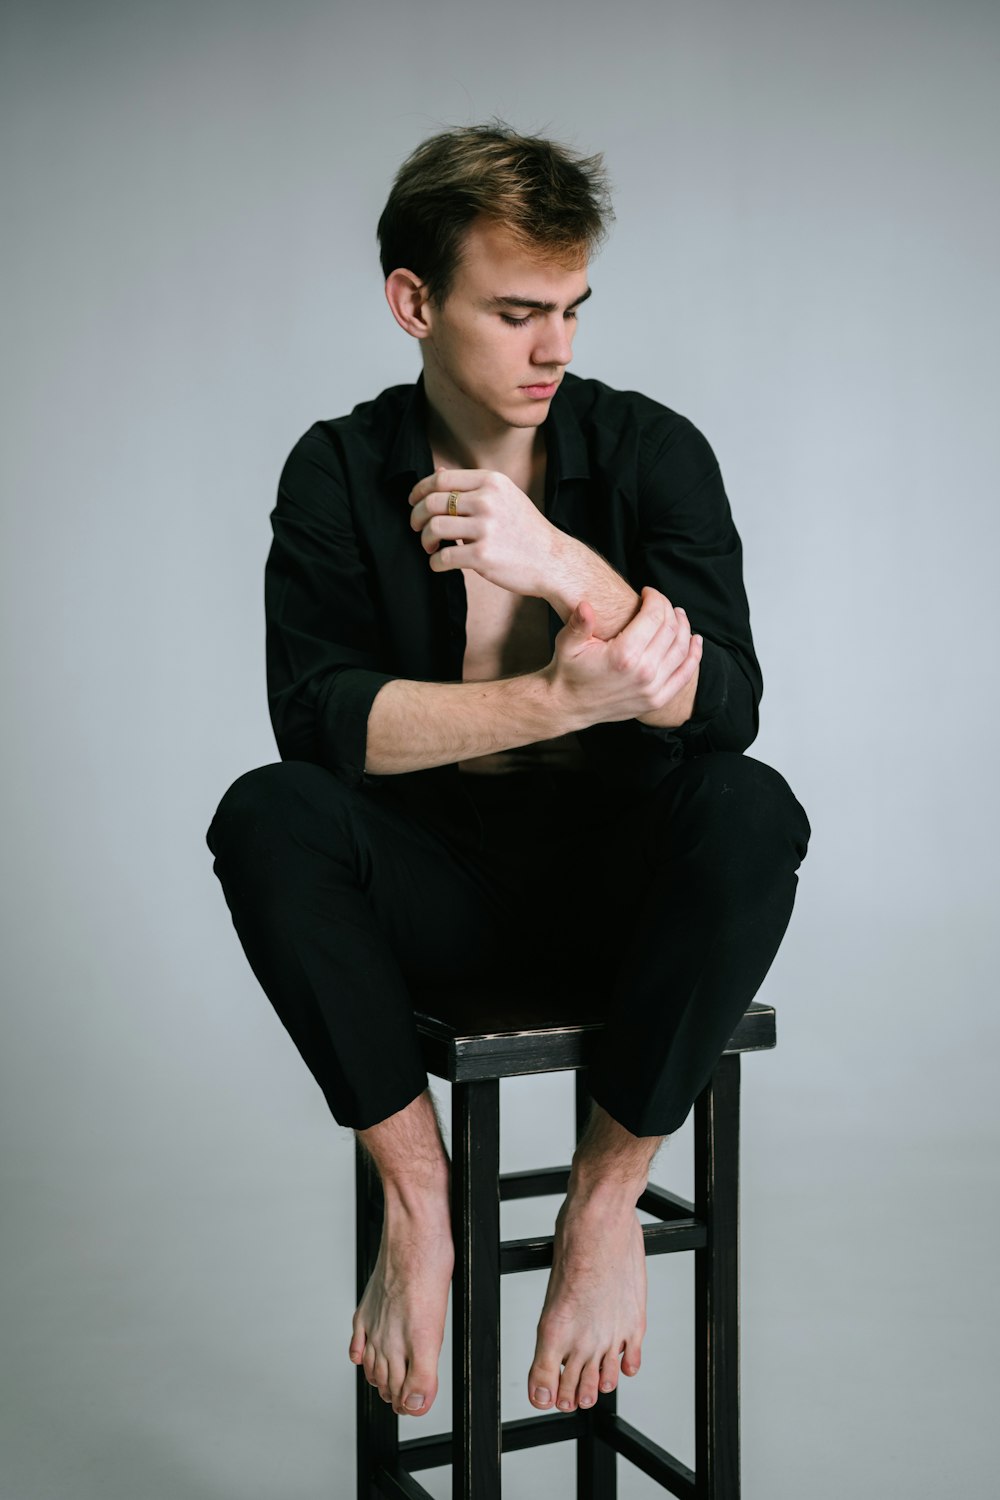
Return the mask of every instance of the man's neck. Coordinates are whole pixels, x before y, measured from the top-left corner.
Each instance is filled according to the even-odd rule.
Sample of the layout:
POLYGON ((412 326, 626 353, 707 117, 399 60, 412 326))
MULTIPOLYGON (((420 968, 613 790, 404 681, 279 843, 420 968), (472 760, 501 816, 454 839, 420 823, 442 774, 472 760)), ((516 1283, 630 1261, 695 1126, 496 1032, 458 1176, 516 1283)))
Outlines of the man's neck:
POLYGON ((514 477, 535 473, 544 463, 547 448, 542 427, 515 427, 483 421, 478 424, 473 416, 466 425, 461 419, 464 414, 439 400, 428 390, 425 372, 425 393, 427 400, 427 437, 436 461, 448 467, 494 469, 514 477))

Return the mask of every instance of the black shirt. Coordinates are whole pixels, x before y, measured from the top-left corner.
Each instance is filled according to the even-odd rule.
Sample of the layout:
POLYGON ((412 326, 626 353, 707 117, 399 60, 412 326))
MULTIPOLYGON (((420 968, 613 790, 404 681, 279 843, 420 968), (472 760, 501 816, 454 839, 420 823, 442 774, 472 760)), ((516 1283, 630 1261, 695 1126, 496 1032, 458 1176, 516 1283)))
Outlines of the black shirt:
MULTIPOLYGON (((422 372, 415 383, 392 386, 344 416, 316 422, 295 444, 283 468, 271 520, 273 537, 265 569, 266 660, 269 709, 280 757, 318 762, 350 785, 394 783, 394 792, 446 795, 466 779, 453 764, 389 777, 364 772, 368 713, 377 691, 390 679, 461 682, 465 647, 466 589, 460 569, 436 574, 410 522, 409 490, 435 468, 427 435, 427 405, 422 372)), ((566 371, 543 425, 547 457, 544 513, 553 525, 591 546, 638 591, 648 583, 687 611, 693 633, 703 634, 704 646, 693 717, 678 729, 661 729, 630 720, 580 730, 580 743, 594 768, 615 780, 652 785, 686 756, 717 749, 744 750, 756 737, 762 680, 752 641, 742 573, 742 550, 715 455, 704 436, 687 418, 639 392, 617 390, 566 371)), ((549 608, 550 642, 563 624, 549 608)))

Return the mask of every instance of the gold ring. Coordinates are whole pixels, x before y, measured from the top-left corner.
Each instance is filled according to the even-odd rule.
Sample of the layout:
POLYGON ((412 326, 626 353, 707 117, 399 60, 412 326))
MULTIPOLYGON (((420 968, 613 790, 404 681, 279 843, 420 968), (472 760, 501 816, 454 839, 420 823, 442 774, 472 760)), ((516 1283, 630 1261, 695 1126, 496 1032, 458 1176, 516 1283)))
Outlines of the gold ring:
POLYGON ((458 492, 453 490, 448 494, 447 514, 450 516, 458 516, 458 492))

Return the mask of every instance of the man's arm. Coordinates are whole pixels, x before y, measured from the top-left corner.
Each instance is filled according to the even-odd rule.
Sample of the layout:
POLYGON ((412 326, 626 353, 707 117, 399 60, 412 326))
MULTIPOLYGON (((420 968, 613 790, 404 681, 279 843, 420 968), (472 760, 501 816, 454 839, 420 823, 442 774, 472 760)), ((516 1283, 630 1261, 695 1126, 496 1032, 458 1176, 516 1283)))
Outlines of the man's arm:
MULTIPOLYGON (((434 571, 444 571, 455 567, 475 570, 489 581, 516 594, 544 598, 565 623, 580 600, 586 600, 593 610, 595 635, 606 641, 616 637, 638 612, 641 597, 607 561, 583 542, 554 526, 506 474, 487 470, 438 470, 418 482, 410 492, 411 526, 418 531, 434 571), (458 509, 454 514, 444 512, 447 488, 455 485, 458 509)), ((696 675, 683 694, 643 721, 661 727, 677 727, 691 716, 698 684, 696 675)), ((672 628, 679 631, 683 610, 675 611, 672 628)))
POLYGON ((366 727, 372 701, 381 688, 400 674, 388 669, 379 608, 367 561, 358 539, 339 454, 316 423, 294 446, 282 470, 271 520, 273 538, 265 568, 266 669, 269 711, 281 759, 301 759, 325 766, 349 786, 360 786, 364 773, 366 727))
POLYGON ((419 770, 554 737, 596 724, 663 712, 688 690, 701 658, 701 637, 692 638, 686 620, 675 630, 675 615, 667 600, 653 589, 644 589, 637 614, 610 642, 595 635, 596 613, 587 601, 577 606, 557 636, 552 662, 536 672, 491 682, 439 683, 394 679, 384 684, 374 698, 368 718, 365 772, 381 776, 419 770))
POLYGON ((385 684, 374 697, 369 715, 365 767, 366 774, 389 775, 429 768, 539 741, 576 729, 552 697, 549 684, 540 671, 494 681, 442 683, 395 679, 385 684))
POLYGON ((521 596, 546 598, 564 624, 581 598, 587 600, 594 612, 596 634, 606 641, 619 634, 639 610, 639 595, 611 565, 590 547, 558 528, 542 514, 533 501, 504 473, 488 470, 448 470, 440 468, 414 485, 409 495, 412 528, 417 532, 434 571, 470 568, 495 585, 521 596), (447 491, 454 484, 458 511, 446 513, 447 491), (445 546, 441 543, 462 543, 461 547, 445 546))
POLYGON ((684 603, 695 629, 704 634, 705 646, 699 671, 698 694, 690 720, 676 727, 688 755, 714 750, 744 751, 756 738, 762 681, 751 633, 749 611, 743 579, 741 539, 735 527, 718 462, 710 444, 690 420, 672 412, 663 425, 649 431, 638 496, 639 550, 642 578, 671 599, 684 603))
MULTIPOLYGON (((742 578, 742 551, 714 452, 700 431, 686 418, 664 409, 665 417, 645 434, 637 501, 639 530, 637 567, 643 580, 672 602, 679 599, 707 640, 697 679, 683 699, 663 705, 663 712, 637 715, 644 727, 679 732, 702 749, 745 749, 755 738, 762 683, 750 633, 748 608, 742 578)), ((598 591, 599 631, 613 631, 629 609, 631 587, 586 546, 554 527, 509 477, 496 471, 439 469, 417 482, 410 494, 411 517, 434 572, 466 567, 515 594, 546 598, 562 619, 575 601, 591 595, 575 592, 584 580, 598 591), (458 513, 445 513, 448 491, 455 489, 458 513)), ((677 608, 672 628, 679 630, 687 617, 677 608)))

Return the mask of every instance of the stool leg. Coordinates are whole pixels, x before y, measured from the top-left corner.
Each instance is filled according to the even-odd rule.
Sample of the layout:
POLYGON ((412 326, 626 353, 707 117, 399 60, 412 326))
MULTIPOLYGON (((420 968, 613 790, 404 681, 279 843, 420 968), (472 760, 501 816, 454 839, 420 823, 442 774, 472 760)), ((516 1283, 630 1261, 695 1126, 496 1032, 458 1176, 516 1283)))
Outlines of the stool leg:
MULTIPOLYGON (((577 1439, 577 1500, 616 1500, 617 1494, 616 1452, 596 1434, 595 1421, 598 1413, 615 1413, 617 1405, 617 1391, 607 1393, 599 1393, 597 1404, 587 1415, 585 1432, 577 1439)), ((575 1111, 576 1141, 580 1140, 584 1132, 592 1105, 592 1099, 587 1086, 588 1073, 586 1069, 578 1069, 575 1076, 575 1111)))
MULTIPOLYGON (((357 1500, 377 1500, 381 1493, 376 1484, 375 1476, 383 1465, 393 1466, 398 1458, 398 1418, 390 1405, 382 1401, 377 1388, 368 1384, 363 1367, 357 1367, 357 1500)), ((356 1252, 357 1298, 359 1303, 375 1266, 380 1243, 384 1207, 381 1182, 373 1160, 356 1139, 356 1252)))
POLYGON ((740 1500, 739 1407, 739 1226, 738 1222, 740 1055, 724 1054, 695 1104, 695 1213, 708 1224, 708 1244, 695 1252, 696 1348, 696 1489, 699 1500, 740 1500))
POLYGON ((452 1209, 455 1261, 453 1280, 453 1500, 498 1500, 501 1494, 500 1317, 499 1079, 452 1084, 452 1209))

